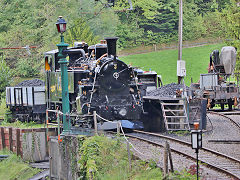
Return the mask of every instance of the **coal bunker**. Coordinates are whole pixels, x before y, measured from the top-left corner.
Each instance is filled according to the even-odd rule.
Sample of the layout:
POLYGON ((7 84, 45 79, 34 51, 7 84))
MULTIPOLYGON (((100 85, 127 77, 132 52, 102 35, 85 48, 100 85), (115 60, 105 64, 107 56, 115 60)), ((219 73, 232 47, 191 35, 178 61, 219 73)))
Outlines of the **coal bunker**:
POLYGON ((21 82, 14 87, 25 87, 40 86, 45 86, 45 85, 44 81, 43 81, 39 79, 35 79, 31 80, 26 80, 21 82))
MULTIPOLYGON (((184 88, 184 85, 182 84, 170 83, 172 84, 168 84, 164 86, 160 87, 155 90, 154 90, 147 92, 147 96, 151 96, 164 97, 174 97, 176 95, 176 91, 184 88)), ((188 89, 187 85, 186 88, 188 89)))

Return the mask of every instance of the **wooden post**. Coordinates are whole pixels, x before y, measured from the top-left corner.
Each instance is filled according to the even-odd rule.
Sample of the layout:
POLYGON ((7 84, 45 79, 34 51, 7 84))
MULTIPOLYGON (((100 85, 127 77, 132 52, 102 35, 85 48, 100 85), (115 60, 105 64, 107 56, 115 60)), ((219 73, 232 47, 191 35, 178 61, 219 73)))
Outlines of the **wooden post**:
POLYGON ((167 141, 165 142, 164 151, 163 166, 163 170, 164 176, 165 178, 168 174, 168 152, 167 145, 167 141))
POLYGON ((12 128, 10 126, 9 131, 9 145, 10 151, 13 151, 12 136, 12 128))
POLYGON ((117 135, 120 135, 120 121, 117 121, 117 135))
POLYGON ((154 48, 154 51, 157 51, 157 48, 156 44, 153 44, 154 48))
POLYGON ((5 140, 4 127, 1 127, 1 134, 2 144, 2 148, 3 150, 6 146, 5 145, 5 140))
POLYGON ((97 122, 97 120, 96 111, 93 111, 94 127, 95 129, 95 135, 98 135, 97 122))
POLYGON ((16 139, 17 151, 17 155, 18 155, 22 156, 21 152, 21 148, 20 135, 20 129, 17 129, 16 135, 16 139))
POLYGON ((170 146, 168 142, 167 143, 167 149, 169 157, 170 165, 170 171, 173 172, 174 172, 173 164, 171 152, 170 146))
MULTIPOLYGON (((183 4, 182 0, 179 0, 179 20, 178 35, 178 60, 182 60, 182 34, 183 18, 183 4)), ((182 80, 182 77, 180 76, 178 76, 178 84, 180 84, 182 80)))
POLYGON ((130 146, 128 140, 127 143, 127 147, 128 153, 129 167, 130 172, 132 168, 131 167, 131 159, 130 146))

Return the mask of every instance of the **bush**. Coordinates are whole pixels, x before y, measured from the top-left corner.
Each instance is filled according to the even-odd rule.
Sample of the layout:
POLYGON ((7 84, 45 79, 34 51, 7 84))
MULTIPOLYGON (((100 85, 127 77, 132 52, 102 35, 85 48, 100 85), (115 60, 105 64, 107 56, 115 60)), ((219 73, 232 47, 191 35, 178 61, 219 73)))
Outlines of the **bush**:
POLYGON ((5 90, 6 87, 10 84, 11 80, 13 74, 11 69, 9 68, 4 60, 2 60, 2 62, 0 64, 0 98, 5 95, 3 94, 5 90))
POLYGON ((16 75, 22 77, 33 77, 39 74, 40 70, 40 64, 37 64, 34 60, 30 58, 29 59, 23 58, 25 59, 19 59, 16 66, 16 75))
POLYGON ((114 141, 105 137, 101 136, 95 136, 88 138, 84 141, 82 146, 80 149, 81 158, 79 160, 81 176, 90 178, 90 172, 92 172, 92 175, 94 179, 98 179, 104 175, 110 173, 110 171, 116 167, 123 168, 123 169, 128 167, 127 152, 125 148, 124 149, 124 144, 119 141, 114 141))

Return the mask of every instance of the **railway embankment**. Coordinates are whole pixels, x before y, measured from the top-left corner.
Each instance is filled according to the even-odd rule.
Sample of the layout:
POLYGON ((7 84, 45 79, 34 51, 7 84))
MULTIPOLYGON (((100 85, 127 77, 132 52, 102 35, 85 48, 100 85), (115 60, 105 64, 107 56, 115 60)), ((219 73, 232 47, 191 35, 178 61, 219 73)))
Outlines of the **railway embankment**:
POLYGON ((29 129, 10 127, 0 127, 0 150, 6 149, 13 152, 22 157, 23 160, 26 161, 33 162, 38 161, 42 161, 48 159, 48 153, 49 155, 48 148, 47 137, 52 135, 56 135, 57 129, 55 128, 49 128, 47 133, 46 128, 27 128, 29 129))
MULTIPOLYGON (((240 177, 238 173, 240 168, 239 162, 240 158, 239 153, 239 129, 234 122, 239 123, 239 114, 234 115, 222 116, 217 113, 213 114, 208 113, 207 116, 208 121, 207 124, 207 128, 203 134, 203 149, 199 151, 200 165, 200 174, 202 178, 211 179, 229 179, 233 178, 240 177), (209 149, 213 152, 209 153, 204 149, 209 149), (221 169, 228 171, 224 173, 221 169), (234 174, 234 176, 229 176, 229 174, 234 174)), ((172 155, 174 170, 182 171, 186 170, 190 172, 196 173, 196 166, 195 151, 189 147, 185 147, 173 141, 166 139, 163 137, 149 137, 144 134, 145 138, 151 139, 151 141, 155 141, 163 146, 165 141, 168 141, 173 152, 172 155), (181 151, 179 153, 175 151, 181 151), (186 156, 191 156, 190 158, 186 156)), ((163 159, 164 149, 154 145, 142 141, 135 138, 131 138, 131 142, 139 152, 134 151, 134 154, 141 158, 141 159, 146 160, 151 158, 158 162, 160 167, 163 167, 163 159)), ((185 131, 173 133, 166 133, 162 134, 158 133, 160 136, 163 135, 167 137, 174 138, 191 144, 191 136, 189 132, 185 131)))

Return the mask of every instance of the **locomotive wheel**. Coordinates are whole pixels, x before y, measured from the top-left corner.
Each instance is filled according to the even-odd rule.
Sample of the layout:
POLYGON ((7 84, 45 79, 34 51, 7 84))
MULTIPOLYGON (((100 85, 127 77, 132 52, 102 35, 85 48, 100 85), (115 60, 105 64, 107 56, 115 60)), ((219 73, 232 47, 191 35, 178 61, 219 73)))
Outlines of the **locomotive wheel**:
POLYGON ((213 99, 210 104, 211 109, 212 108, 215 107, 215 100, 213 99))

